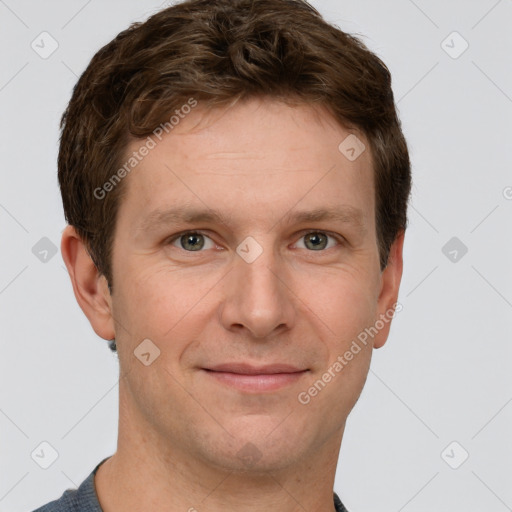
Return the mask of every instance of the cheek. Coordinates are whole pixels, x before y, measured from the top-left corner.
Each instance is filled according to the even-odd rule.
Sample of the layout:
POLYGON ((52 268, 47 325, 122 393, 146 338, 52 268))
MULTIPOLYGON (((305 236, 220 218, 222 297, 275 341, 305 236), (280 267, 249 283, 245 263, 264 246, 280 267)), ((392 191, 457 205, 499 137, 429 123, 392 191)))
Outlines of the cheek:
POLYGON ((325 318, 329 319, 329 327, 331 331, 329 349, 329 360, 326 367, 318 375, 316 381, 316 388, 322 389, 317 405, 320 408, 327 405, 333 408, 333 414, 339 413, 341 417, 349 413, 359 397, 367 377, 372 355, 372 347, 371 340, 362 336, 366 328, 374 324, 374 320, 377 313, 377 303, 376 282, 374 278, 368 275, 364 277, 356 273, 349 275, 339 275, 337 279, 331 279, 332 289, 324 294, 323 306, 325 318))
POLYGON ((327 334, 325 338, 327 357, 312 377, 309 388, 304 390, 316 407, 332 407, 336 417, 342 417, 350 411, 356 402, 364 385, 369 368, 372 352, 371 340, 363 337, 365 329, 373 324, 377 309, 375 291, 370 280, 362 280, 356 275, 338 274, 337 278, 329 280, 329 285, 323 285, 311 300, 311 308, 321 320, 327 334), (317 393, 319 398, 313 400, 317 393))
POLYGON ((312 375, 311 380, 300 390, 296 397, 297 403, 297 412, 301 414, 307 419, 308 427, 314 430, 323 430, 327 432, 334 432, 342 427, 360 396, 366 380, 371 359, 371 348, 363 346, 360 351, 355 354, 351 352, 350 360, 347 360, 345 355, 349 349, 347 345, 344 349, 334 353, 335 356, 328 365, 315 375, 312 375))
POLYGON ((116 302, 116 317, 125 328, 133 343, 138 344, 144 338, 152 339, 159 347, 168 348, 171 339, 173 350, 179 351, 180 333, 187 332, 189 338, 193 336, 197 328, 199 333, 202 327, 194 319, 204 314, 209 302, 211 290, 219 276, 213 273, 202 275, 198 272, 174 270, 165 265, 151 267, 147 265, 142 269, 125 269, 124 279, 118 288, 119 292, 116 302))
POLYGON ((355 272, 345 272, 331 272, 320 279, 315 279, 316 285, 312 282, 303 288, 315 291, 307 295, 305 301, 308 306, 323 322, 341 350, 348 338, 356 336, 366 327, 373 323, 377 310, 377 294, 374 280, 369 276, 362 276, 355 272))

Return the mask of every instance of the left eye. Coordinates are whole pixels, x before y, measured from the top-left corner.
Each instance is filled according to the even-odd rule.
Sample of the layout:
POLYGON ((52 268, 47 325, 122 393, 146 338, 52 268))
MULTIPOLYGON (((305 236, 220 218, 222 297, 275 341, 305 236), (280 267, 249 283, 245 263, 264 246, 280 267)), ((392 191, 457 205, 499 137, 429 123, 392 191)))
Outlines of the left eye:
MULTIPOLYGON (((209 249, 213 248, 215 245, 211 238, 204 234, 199 232, 185 232, 171 239, 169 243, 174 246, 183 249, 188 252, 197 252, 204 248, 209 249), (179 246, 176 245, 178 242, 179 246)), ((314 251, 318 251, 335 246, 337 241, 335 237, 324 232, 316 231, 312 231, 301 236, 299 240, 304 240, 303 247, 304 248, 314 251), (329 237, 333 240, 334 244, 329 245, 329 237)))
POLYGON ((300 240, 305 240, 304 246, 308 249, 315 251, 322 250, 327 248, 331 248, 332 246, 327 247, 328 243, 328 238, 330 238, 336 242, 336 238, 324 232, 313 231, 301 236, 300 240))

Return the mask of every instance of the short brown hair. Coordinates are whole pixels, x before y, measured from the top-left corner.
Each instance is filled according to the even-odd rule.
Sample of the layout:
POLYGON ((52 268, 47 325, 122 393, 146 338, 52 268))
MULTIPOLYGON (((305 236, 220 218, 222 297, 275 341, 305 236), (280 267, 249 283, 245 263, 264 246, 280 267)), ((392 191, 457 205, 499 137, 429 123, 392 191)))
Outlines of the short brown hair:
POLYGON ((324 106, 341 125, 363 131, 369 143, 375 175, 377 235, 381 270, 387 265, 390 246, 407 223, 407 205, 411 184, 409 155, 395 107, 390 74, 385 64, 358 39, 327 23, 315 9, 304 0, 187 0, 154 14, 143 23, 134 23, 96 53, 75 86, 70 102, 62 117, 58 172, 66 221, 75 227, 99 270, 113 289, 111 255, 117 214, 123 190, 122 181, 99 200, 95 191, 109 181, 122 164, 127 145, 132 140, 147 137, 177 109, 193 98, 208 108, 225 106, 237 100, 258 96, 324 106))

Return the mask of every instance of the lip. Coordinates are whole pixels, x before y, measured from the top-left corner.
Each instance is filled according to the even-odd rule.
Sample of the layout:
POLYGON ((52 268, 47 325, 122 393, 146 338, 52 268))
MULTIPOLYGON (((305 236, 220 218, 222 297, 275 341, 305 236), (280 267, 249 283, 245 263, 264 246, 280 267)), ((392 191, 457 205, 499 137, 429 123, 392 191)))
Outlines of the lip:
POLYGON ((296 382, 306 374, 309 370, 295 367, 288 364, 275 364, 260 366, 253 366, 246 363, 227 363, 202 369, 207 375, 219 383, 241 391, 254 393, 275 391, 290 385, 296 382))
POLYGON ((211 371, 250 375, 262 375, 286 373, 295 373, 304 371, 306 370, 287 364, 280 364, 278 363, 260 366, 254 366, 247 363, 238 363, 228 363, 212 366, 213 367, 204 368, 211 371))

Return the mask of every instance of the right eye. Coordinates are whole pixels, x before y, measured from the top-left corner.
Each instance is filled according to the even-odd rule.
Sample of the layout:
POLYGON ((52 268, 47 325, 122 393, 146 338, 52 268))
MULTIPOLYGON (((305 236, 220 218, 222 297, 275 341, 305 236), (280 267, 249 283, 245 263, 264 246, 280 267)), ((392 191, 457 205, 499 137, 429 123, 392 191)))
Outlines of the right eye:
POLYGON ((205 249, 210 249, 215 246, 214 242, 206 235, 200 232, 196 231, 186 231, 173 236, 169 239, 168 244, 172 245, 181 249, 188 252, 200 252, 205 246, 205 239, 210 241, 211 246, 205 249))

